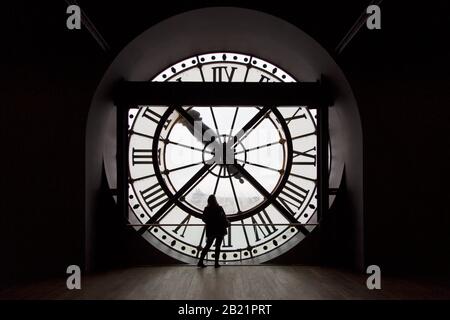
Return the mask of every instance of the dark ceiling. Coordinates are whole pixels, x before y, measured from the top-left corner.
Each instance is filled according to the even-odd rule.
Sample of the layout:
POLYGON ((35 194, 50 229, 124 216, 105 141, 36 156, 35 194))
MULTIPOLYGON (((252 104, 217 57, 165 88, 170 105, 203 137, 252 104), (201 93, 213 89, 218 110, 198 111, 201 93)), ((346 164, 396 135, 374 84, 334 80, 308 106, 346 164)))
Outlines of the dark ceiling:
POLYGON ((149 5, 144 2, 138 2, 132 5, 128 2, 119 1, 109 4, 106 11, 103 6, 95 4, 91 1, 79 2, 105 38, 112 48, 122 48, 133 38, 157 22, 169 17, 189 10, 211 6, 234 6, 260 10, 277 16, 297 25, 328 49, 333 49, 342 37, 348 30, 361 13, 368 1, 359 1, 352 5, 340 6, 337 1, 279 1, 275 2, 253 1, 179 1, 168 5, 158 1, 156 5, 149 5))
MULTIPOLYGON (((372 0, 342 2, 318 0, 312 1, 221 1, 217 0, 203 1, 134 1, 89 1, 79 0, 78 3, 110 46, 109 57, 113 57, 134 38, 153 25, 169 17, 186 11, 209 6, 236 6, 258 10, 280 17, 296 25, 315 39, 332 54, 337 45, 372 0)), ((450 3, 446 1, 435 1, 432 5, 416 4, 408 4, 386 0, 381 3, 382 15, 382 30, 371 32, 364 27, 345 50, 359 49, 359 59, 365 59, 365 51, 373 50, 375 46, 382 44, 384 50, 389 50, 387 45, 409 42, 416 45, 415 50, 426 50, 431 40, 444 38, 447 34, 450 18, 450 3), (370 43, 364 42, 365 37, 370 43)), ((6 48, 12 50, 13 55, 20 53, 18 49, 25 46, 28 50, 41 47, 43 43, 48 45, 47 49, 52 48, 59 49, 73 46, 82 47, 86 54, 97 54, 100 48, 85 28, 80 31, 70 31, 65 28, 67 2, 63 0, 51 3, 35 2, 25 4, 19 3, 5 9, 3 19, 9 27, 6 37, 16 45, 6 48)))

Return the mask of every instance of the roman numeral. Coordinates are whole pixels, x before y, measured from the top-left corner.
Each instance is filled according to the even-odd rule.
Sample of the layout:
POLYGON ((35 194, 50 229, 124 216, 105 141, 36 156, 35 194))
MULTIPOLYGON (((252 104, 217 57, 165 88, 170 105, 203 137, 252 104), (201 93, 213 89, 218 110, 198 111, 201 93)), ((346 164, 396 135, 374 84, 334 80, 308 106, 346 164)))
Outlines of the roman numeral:
POLYGON ((302 206, 308 194, 309 190, 303 188, 292 182, 288 180, 283 190, 278 197, 278 198, 290 212, 293 216, 296 213, 291 210, 290 205, 298 209, 302 206))
POLYGON ((307 157, 308 159, 308 161, 293 161, 293 164, 296 165, 311 165, 316 166, 316 147, 314 147, 310 149, 302 152, 303 151, 299 151, 293 150, 293 158, 295 158, 299 156, 307 157))
POLYGON ((160 186, 159 183, 157 183, 142 191, 139 191, 143 199, 147 205, 152 211, 156 208, 162 204, 167 201, 168 197, 160 186))
POLYGON ((250 217, 253 224, 267 224, 265 225, 254 225, 253 228, 255 235, 256 242, 257 241, 261 240, 259 233, 260 231, 264 239, 265 237, 269 236, 276 232, 278 230, 273 224, 273 223, 268 214, 264 209, 261 213, 263 214, 259 213, 256 215, 258 219, 255 219, 255 216, 250 217))
POLYGON ((316 131, 314 131, 312 132, 296 136, 294 136, 293 135, 292 140, 302 139, 316 134, 316 131))
POLYGON ((161 115, 160 115, 154 111, 149 107, 147 107, 144 112, 142 116, 158 124, 161 118, 161 115))
POLYGON ((222 247, 227 248, 231 248, 232 246, 232 236, 231 232, 232 228, 230 227, 229 227, 227 232, 228 232, 223 241, 223 243, 222 247))
POLYGON ((213 72, 213 82, 223 82, 224 78, 225 79, 229 82, 231 82, 234 76, 237 67, 231 67, 231 68, 230 72, 226 66, 217 66, 219 67, 214 67, 212 68, 213 72))
POLYGON ((259 81, 260 82, 271 82, 269 78, 270 77, 264 76, 266 75, 261 75, 261 77, 259 81))
POLYGON ((294 114, 293 116, 284 118, 288 125, 291 121, 301 119, 306 119, 306 113, 303 113, 299 114, 299 112, 301 109, 300 107, 294 114))
POLYGON ((188 224, 191 218, 191 215, 187 215, 185 219, 181 222, 179 226, 178 226, 174 229, 173 230, 174 233, 178 234, 178 232, 181 228, 182 229, 182 233, 179 235, 184 238, 184 235, 186 231, 187 225, 182 225, 184 224, 188 224))
POLYGON ((137 164, 151 164, 153 163, 152 156, 152 150, 150 149, 137 149, 133 147, 132 150, 132 164, 133 166, 137 164))
MULTIPOLYGON (((149 107, 148 106, 142 115, 142 117, 144 117, 152 121, 157 124, 158 124, 161 119, 162 116, 156 112, 154 111, 149 107)), ((167 119, 164 125, 164 129, 167 129, 170 124, 172 121, 171 119, 167 119)))

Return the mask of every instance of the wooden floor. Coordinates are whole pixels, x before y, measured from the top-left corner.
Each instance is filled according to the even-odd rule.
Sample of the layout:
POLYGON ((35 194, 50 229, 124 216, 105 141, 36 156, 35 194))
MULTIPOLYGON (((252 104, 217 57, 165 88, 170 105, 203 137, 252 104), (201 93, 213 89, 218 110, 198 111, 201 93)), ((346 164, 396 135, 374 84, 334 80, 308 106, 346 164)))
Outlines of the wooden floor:
POLYGON ((13 287, 0 291, 0 299, 206 299, 232 299, 236 300, 255 299, 450 299, 450 288, 439 283, 382 277, 382 290, 368 290, 365 285, 366 279, 365 275, 318 267, 294 266, 227 266, 217 269, 210 267, 201 269, 191 266, 162 266, 160 267, 139 267, 114 271, 82 277, 82 290, 66 290, 65 279, 51 280, 13 287))

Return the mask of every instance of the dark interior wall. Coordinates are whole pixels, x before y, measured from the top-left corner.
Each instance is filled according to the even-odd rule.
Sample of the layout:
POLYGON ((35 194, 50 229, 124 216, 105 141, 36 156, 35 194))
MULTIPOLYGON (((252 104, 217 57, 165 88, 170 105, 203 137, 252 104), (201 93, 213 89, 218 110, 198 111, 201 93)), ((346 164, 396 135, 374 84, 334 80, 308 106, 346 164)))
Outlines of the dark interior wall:
MULTIPOLYGON (((163 18, 182 11, 208 5, 202 2, 187 2, 159 9, 143 10, 122 4, 105 13, 101 6, 89 10, 114 48, 110 55, 103 53, 86 31, 68 31, 65 27, 65 1, 51 6, 40 4, 18 4, 4 9, 3 19, 8 25, 2 48, 2 82, 1 133, 3 149, 1 188, 3 195, 0 212, 1 283, 49 275, 63 275, 68 264, 83 263, 85 125, 89 105, 95 90, 114 53, 141 32, 163 18), (126 22, 119 20, 122 7, 126 22)), ((438 1, 431 7, 396 7, 391 3, 383 3, 383 29, 379 31, 364 31, 355 38, 337 61, 346 74, 357 98, 362 119, 364 139, 364 165, 366 260, 368 264, 379 264, 385 271, 430 274, 446 273, 450 268, 450 220, 447 206, 448 192, 449 135, 447 131, 449 125, 450 75, 448 56, 449 5, 444 1, 438 1)), ((360 8, 343 10, 340 18, 333 15, 339 9, 320 4, 310 9, 294 10, 293 5, 277 6, 245 3, 242 5, 277 15, 297 25, 331 51, 340 38, 356 19, 360 8)))
POLYGON ((51 7, 39 4, 17 4, 12 7, 5 6, 2 19, 7 22, 8 28, 1 31, 6 34, 2 45, 1 109, 2 173, 0 181, 3 198, 1 202, 0 249, 0 283, 46 275, 64 274, 67 266, 71 264, 81 264, 84 232, 83 216, 84 208, 84 136, 86 117, 93 91, 108 62, 95 42, 84 33, 68 31, 65 27, 65 2, 61 2, 51 7))
POLYGON ((92 221, 94 230, 92 242, 95 247, 91 249, 95 251, 95 259, 91 268, 97 270, 105 270, 114 267, 123 267, 141 265, 161 265, 176 264, 180 262, 168 256, 163 254, 157 249, 151 245, 141 236, 137 234, 134 229, 127 227, 123 217, 118 208, 107 183, 106 177, 103 173, 101 191, 99 194, 97 213, 92 221))
POLYGON ((366 250, 367 264, 379 264, 383 270, 400 274, 415 273, 429 274, 450 273, 450 212, 448 208, 449 187, 447 182, 450 177, 447 167, 450 162, 449 122, 450 118, 450 65, 448 61, 450 50, 448 43, 450 26, 449 2, 440 1, 429 5, 396 7, 388 3, 383 6, 383 29, 379 32, 365 31, 358 35, 339 59, 357 98, 363 124, 364 146, 364 167, 366 250))

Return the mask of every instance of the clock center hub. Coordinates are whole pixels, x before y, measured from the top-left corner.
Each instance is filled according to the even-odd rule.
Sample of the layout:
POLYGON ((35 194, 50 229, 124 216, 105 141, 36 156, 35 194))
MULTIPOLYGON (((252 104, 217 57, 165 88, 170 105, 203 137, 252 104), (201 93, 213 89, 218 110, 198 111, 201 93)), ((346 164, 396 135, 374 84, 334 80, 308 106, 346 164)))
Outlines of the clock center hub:
POLYGON ((238 179, 238 171, 233 164, 238 163, 244 166, 247 158, 247 151, 243 143, 239 141, 233 136, 227 134, 223 134, 204 147, 202 156, 204 164, 215 165, 221 169, 218 170, 213 168, 209 171, 214 175, 223 178, 236 176, 238 179))

